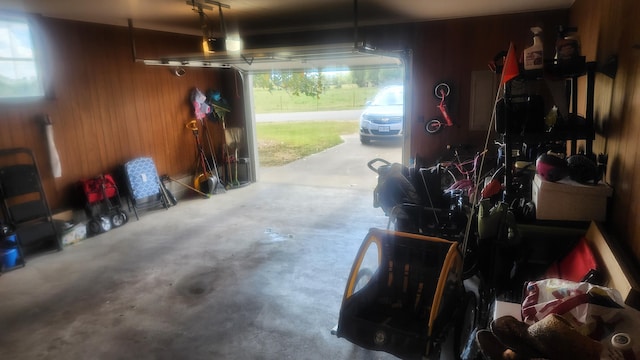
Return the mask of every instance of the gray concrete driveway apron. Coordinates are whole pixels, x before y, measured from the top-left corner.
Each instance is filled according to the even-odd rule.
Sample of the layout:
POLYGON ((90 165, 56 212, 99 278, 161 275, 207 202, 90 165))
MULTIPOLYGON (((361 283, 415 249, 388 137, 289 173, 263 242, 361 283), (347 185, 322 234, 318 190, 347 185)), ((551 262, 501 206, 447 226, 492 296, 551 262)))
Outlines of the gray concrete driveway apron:
POLYGON ((377 142, 367 145, 361 145, 358 134, 343 136, 344 143, 283 166, 260 168, 258 181, 262 182, 318 186, 359 188, 373 191, 377 181, 377 174, 366 167, 369 161, 376 158, 381 158, 391 162, 401 162, 401 142, 377 142))

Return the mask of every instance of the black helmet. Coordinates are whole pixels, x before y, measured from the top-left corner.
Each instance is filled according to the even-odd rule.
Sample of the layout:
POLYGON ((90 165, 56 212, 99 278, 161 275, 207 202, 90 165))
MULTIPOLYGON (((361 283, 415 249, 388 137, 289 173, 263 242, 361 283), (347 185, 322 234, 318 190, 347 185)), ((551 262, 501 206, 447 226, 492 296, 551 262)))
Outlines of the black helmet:
POLYGON ((601 176, 600 172, 596 163, 588 157, 580 154, 570 156, 567 160, 570 178, 575 181, 585 184, 597 184, 601 176))
POLYGON ((567 161, 559 157, 545 153, 539 156, 536 161, 536 172, 544 179, 551 182, 555 182, 569 175, 567 161))

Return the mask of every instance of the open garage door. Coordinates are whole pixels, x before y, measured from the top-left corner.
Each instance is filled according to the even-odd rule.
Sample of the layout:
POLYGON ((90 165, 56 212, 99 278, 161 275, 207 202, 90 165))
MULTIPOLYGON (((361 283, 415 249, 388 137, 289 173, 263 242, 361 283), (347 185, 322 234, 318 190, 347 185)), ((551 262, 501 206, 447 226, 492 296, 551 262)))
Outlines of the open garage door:
MULTIPOLYGON (((283 49, 272 49, 254 53, 253 62, 237 63, 233 66, 242 72, 244 80, 244 95, 251 95, 246 98, 245 107, 248 146, 251 154, 250 158, 254 160, 251 165, 256 178, 260 178, 261 170, 259 165, 258 142, 256 130, 256 119, 253 95, 253 76, 260 73, 285 72, 319 72, 326 73, 334 71, 376 69, 402 69, 401 73, 406 73, 406 65, 410 57, 405 51, 386 52, 364 49, 355 49, 353 44, 337 45, 312 46, 283 49)), ((405 135, 404 143, 409 149, 407 140, 411 138, 405 135)), ((408 113, 409 106, 405 106, 405 115, 408 113)), ((410 126, 404 126, 405 131, 410 131, 410 126)), ((405 105, 407 105, 408 96, 405 96, 405 105)), ((412 117, 405 116, 406 120, 412 117)))
MULTIPOLYGON (((403 51, 385 52, 366 49, 356 49, 351 45, 336 45, 314 46, 279 49, 271 49, 254 52, 251 58, 241 59, 236 59, 231 67, 236 68, 242 74, 245 99, 245 108, 247 132, 247 138, 251 162, 253 181, 258 179, 260 173, 255 110, 253 98, 253 75, 260 73, 270 73, 275 71, 302 72, 316 71, 325 73, 333 71, 395 68, 403 70, 405 88, 410 89, 410 68, 411 52, 403 51)), ((409 160, 405 154, 409 154, 410 127, 407 120, 411 118, 410 91, 405 91, 404 100, 404 139, 402 147, 402 161, 407 164, 409 160)))

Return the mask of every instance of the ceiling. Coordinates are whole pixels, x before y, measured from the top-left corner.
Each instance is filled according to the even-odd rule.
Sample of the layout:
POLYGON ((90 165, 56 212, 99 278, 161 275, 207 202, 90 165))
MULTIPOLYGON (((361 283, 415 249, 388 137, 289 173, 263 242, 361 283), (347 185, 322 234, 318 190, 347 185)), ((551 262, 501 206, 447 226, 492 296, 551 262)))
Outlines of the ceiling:
MULTIPOLYGON (((227 33, 239 33, 242 37, 294 32, 352 28, 363 26, 398 24, 456 18, 569 8, 575 0, 220 0, 226 7, 222 8, 227 33)), ((128 26, 129 18, 133 27, 202 36, 201 23, 197 10, 197 2, 201 2, 209 29, 220 29, 220 23, 217 2, 210 0, 1 0, 0 9, 39 14, 48 17, 124 26, 128 26), (196 1, 196 6, 190 5, 191 1, 196 1)), ((259 68, 258 64, 265 64, 265 59, 270 58, 272 65, 264 65, 265 69, 276 66, 274 59, 283 57, 274 53, 264 54, 264 49, 245 50, 243 58, 218 55, 218 64, 238 66, 248 68, 259 68), (262 58, 262 61, 249 61, 262 58)), ((305 50, 296 52, 302 54, 296 61, 303 63, 317 55, 318 51, 305 50)), ((353 52, 353 47, 348 51, 344 43, 335 51, 346 60, 345 51, 353 52)), ((365 57, 359 54, 354 61, 366 62, 365 57)), ((324 59, 332 51, 328 49, 321 52, 324 59)), ((387 57, 374 54, 379 60, 387 57)), ((167 65, 165 60, 157 63, 167 65)), ((290 56, 293 50, 288 48, 290 56)), ((187 62, 182 57, 181 62, 187 62)))
MULTIPOLYGON (((348 27, 354 24, 354 5, 357 4, 359 25, 363 26, 424 21, 545 10, 569 8, 575 0, 355 0, 219 0, 230 7, 222 10, 228 27, 238 29, 244 35, 304 30, 348 27)), ((190 34, 200 34, 199 20, 197 15, 187 3, 192 0, 111 0, 107 1, 83 0, 2 0, 0 8, 39 14, 49 17, 127 26, 127 19, 132 19, 136 27, 190 34)), ((218 7, 209 3, 211 10, 205 10, 208 16, 218 21, 218 7)), ((206 5, 208 0, 197 0, 206 5)))

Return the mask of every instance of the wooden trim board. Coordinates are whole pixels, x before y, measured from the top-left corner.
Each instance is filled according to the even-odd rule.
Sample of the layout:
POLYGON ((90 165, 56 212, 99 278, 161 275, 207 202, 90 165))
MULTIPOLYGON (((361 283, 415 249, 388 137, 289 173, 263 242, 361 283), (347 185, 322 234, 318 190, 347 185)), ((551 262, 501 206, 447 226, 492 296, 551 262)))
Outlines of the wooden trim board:
POLYGON ((606 286, 618 290, 626 304, 636 309, 640 309, 640 288, 638 285, 636 272, 628 261, 622 254, 621 246, 615 243, 604 233, 600 224, 592 221, 585 236, 587 241, 595 255, 599 265, 603 267, 606 278, 606 286))

